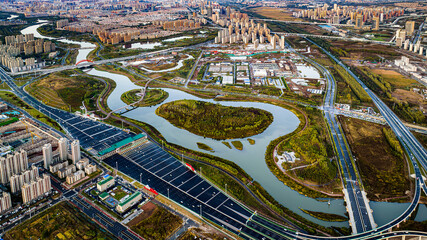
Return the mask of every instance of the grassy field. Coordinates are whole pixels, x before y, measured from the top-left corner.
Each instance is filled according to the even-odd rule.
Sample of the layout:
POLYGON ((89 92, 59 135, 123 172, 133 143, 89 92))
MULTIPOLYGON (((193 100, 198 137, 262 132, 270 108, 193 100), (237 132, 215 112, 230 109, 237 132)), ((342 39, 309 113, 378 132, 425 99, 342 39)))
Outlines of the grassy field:
POLYGON ((10 92, 0 91, 0 99, 1 99, 10 103, 18 107, 19 107, 36 119, 54 128, 61 131, 61 127, 54 121, 47 116, 32 107, 23 101, 19 98, 13 93, 10 92))
POLYGON ((362 178, 369 200, 380 201, 385 198, 405 196, 407 190, 410 190, 407 165, 401 147, 394 135, 385 126, 356 119, 341 117, 340 121, 343 127, 344 132, 346 136, 353 154, 356 158, 356 163, 362 178))
POLYGON ((134 221, 135 219, 128 223, 132 230, 139 234, 143 238, 148 240, 167 239, 169 235, 173 233, 182 223, 183 221, 180 217, 175 215, 163 208, 155 205, 151 203, 146 203, 143 207, 144 212, 134 221))
POLYGON ((377 69, 371 69, 372 72, 381 76, 385 81, 390 83, 390 84, 396 88, 401 88, 414 87, 420 85, 416 80, 412 79, 410 79, 397 72, 393 70, 377 69))
POLYGON ((84 214, 80 212, 73 206, 67 202, 61 202, 27 221, 17 226, 8 232, 4 237, 5 240, 21 239, 65 239, 84 239, 89 240, 114 239, 114 237, 102 229, 88 218, 84 214))
POLYGON ((97 97, 105 87, 103 83, 95 79, 88 76, 79 75, 74 71, 64 71, 62 72, 52 74, 31 84, 27 88, 28 92, 35 97, 46 104, 61 109, 70 111, 79 111, 83 101, 88 110, 95 110, 96 100, 97 97))
MULTIPOLYGON (((142 107, 144 107, 151 106, 159 104, 164 101, 168 97, 168 93, 165 91, 161 89, 147 89, 147 91, 143 100, 135 106, 142 107)), ((126 92, 122 94, 121 99, 121 100, 127 104, 130 104, 136 102, 140 100, 141 96, 136 95, 142 91, 139 89, 135 89, 126 92)))
POLYGON ((112 196, 117 200, 120 201, 121 199, 127 195, 129 195, 126 192, 121 189, 121 186, 118 186, 116 190, 115 190, 112 192, 116 195, 112 196))
POLYGON ((246 137, 258 134, 264 131, 270 125, 273 120, 272 114, 264 110, 254 108, 238 107, 232 107, 200 101, 190 100, 176 100, 162 105, 156 109, 156 114, 164 118, 170 122, 175 126, 189 131, 200 136, 207 137, 220 140, 246 137))
MULTIPOLYGON (((387 72, 386 79, 385 77, 370 70, 372 69, 366 67, 364 68, 361 67, 357 68, 353 68, 356 74, 360 75, 365 84, 382 98, 385 103, 401 118, 405 121, 415 123, 426 126, 427 124, 427 119, 421 110, 427 108, 427 103, 419 93, 415 92, 410 88, 415 86, 419 89, 425 89, 425 87, 408 80, 398 73, 392 74, 392 72, 387 72), (391 84, 389 81, 395 77, 391 84), (395 83, 395 86, 391 85, 395 83), (399 88, 396 86, 402 86, 399 88)), ((380 72, 384 74, 384 71, 380 72)))
POLYGON ((264 7, 257 7, 259 8, 254 8, 250 10, 258 14, 266 17, 269 18, 285 21, 302 21, 301 19, 293 17, 291 12, 285 9, 280 8, 264 7))
POLYGON ((337 167, 329 160, 333 155, 332 147, 329 139, 327 127, 320 111, 307 109, 308 125, 305 129, 284 141, 279 145, 278 149, 279 155, 284 151, 293 151, 300 160, 293 163, 283 163, 284 170, 305 165, 309 165, 306 167, 297 169, 289 172, 290 175, 298 178, 311 184, 324 184, 333 181, 337 173, 337 167))

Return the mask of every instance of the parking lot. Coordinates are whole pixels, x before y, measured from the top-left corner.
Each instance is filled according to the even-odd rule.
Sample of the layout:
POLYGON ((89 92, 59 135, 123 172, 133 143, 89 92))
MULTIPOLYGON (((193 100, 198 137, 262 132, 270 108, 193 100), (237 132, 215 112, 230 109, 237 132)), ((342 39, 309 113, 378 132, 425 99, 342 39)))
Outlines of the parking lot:
MULTIPOLYGON (((253 229, 263 229, 256 223, 251 223, 252 227, 247 227, 246 222, 250 221, 252 212, 244 208, 215 187, 207 182, 156 144, 149 142, 134 149, 123 155, 116 154, 104 160, 104 162, 114 168, 118 165, 118 170, 152 188, 161 194, 168 197, 177 203, 213 222, 224 228, 237 233, 240 231, 246 233, 251 236, 256 236, 262 239, 261 235, 253 229)), ((281 236, 273 234, 276 239, 281 239, 281 236)), ((244 233, 241 237, 246 238, 244 233)))

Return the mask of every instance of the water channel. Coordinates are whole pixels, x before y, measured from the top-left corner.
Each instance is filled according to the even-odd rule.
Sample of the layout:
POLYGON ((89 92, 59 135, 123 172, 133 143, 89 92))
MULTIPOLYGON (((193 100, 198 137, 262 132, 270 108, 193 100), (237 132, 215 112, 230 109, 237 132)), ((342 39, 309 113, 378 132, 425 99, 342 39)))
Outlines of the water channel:
MULTIPOLYGON (((300 194, 292 190, 281 182, 271 173, 266 164, 264 156, 267 145, 273 140, 295 130, 299 124, 299 120, 292 112, 280 107, 266 103, 221 101, 217 102, 200 98, 179 90, 167 88, 162 90, 169 92, 169 96, 164 103, 182 99, 191 99, 218 103, 228 106, 239 106, 260 108, 273 113, 274 121, 263 133, 250 137, 255 140, 255 145, 250 145, 246 138, 240 140, 244 146, 243 150, 230 149, 219 141, 201 137, 174 126, 154 113, 157 106, 138 108, 123 115, 147 123, 156 128, 168 141, 190 149, 201 151, 197 146, 197 142, 205 143, 216 151, 210 154, 235 162, 247 172, 254 180, 259 182, 275 199, 286 207, 313 222, 326 226, 349 227, 348 222, 327 222, 316 219, 301 211, 300 208, 315 211, 345 215, 346 211, 343 199, 330 199, 330 205, 325 201, 319 201, 300 194)), ((108 98, 107 102, 110 109, 115 109, 125 105, 120 99, 122 93, 134 89, 142 88, 133 83, 129 78, 123 75, 92 69, 87 74, 102 77, 106 77, 115 81, 117 85, 115 89, 108 98)), ((376 223, 382 225, 397 217, 405 210, 409 203, 388 203, 371 201, 370 203, 376 223)), ((96 45, 90 43, 59 39, 61 42, 80 45, 84 48, 93 48, 79 50, 77 61, 83 60, 96 45)), ((22 30, 22 34, 33 33, 35 37, 50 39, 55 39, 41 35, 35 30, 47 22, 40 22, 39 24, 28 27, 22 30)), ((421 205, 416 216, 417 221, 427 220, 427 207, 421 205)), ((299 70, 304 71, 305 76, 317 76, 311 69, 299 66, 299 70)))

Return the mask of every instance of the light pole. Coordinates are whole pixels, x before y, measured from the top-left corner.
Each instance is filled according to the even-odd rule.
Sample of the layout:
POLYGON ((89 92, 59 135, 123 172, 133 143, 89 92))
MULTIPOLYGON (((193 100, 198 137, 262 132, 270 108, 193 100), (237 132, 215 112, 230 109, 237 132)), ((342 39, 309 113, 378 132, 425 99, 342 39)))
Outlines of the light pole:
POLYGON ((202 167, 200 167, 200 176, 202 176, 202 167))
POLYGON ((169 197, 169 188, 167 188, 167 189, 168 199, 169 197))
POLYGON ((142 185, 142 173, 140 173, 140 182, 142 185))
POLYGON ((225 192, 227 195, 227 184, 225 182, 225 192))

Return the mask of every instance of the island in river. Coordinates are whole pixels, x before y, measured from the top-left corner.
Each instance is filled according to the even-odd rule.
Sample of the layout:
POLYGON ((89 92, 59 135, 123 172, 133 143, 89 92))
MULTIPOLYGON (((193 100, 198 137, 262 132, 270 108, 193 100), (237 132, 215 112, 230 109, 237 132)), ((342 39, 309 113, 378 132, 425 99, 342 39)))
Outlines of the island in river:
POLYGON ((250 107, 238 107, 224 106, 220 104, 216 104, 203 101, 189 100, 179 100, 163 104, 156 109, 156 114, 164 118, 176 127, 185 129, 197 135, 219 140, 241 138, 252 136, 262 133, 273 121, 273 115, 269 112, 261 109, 250 107))

